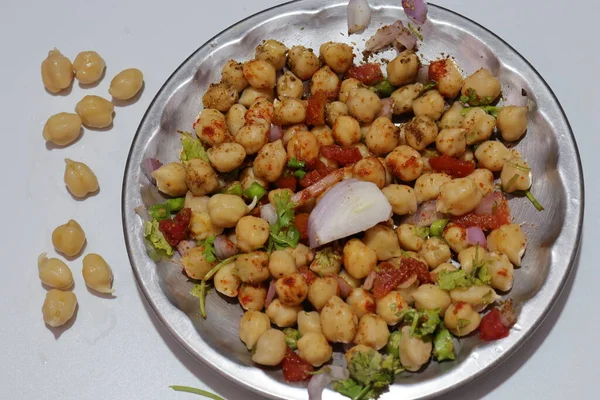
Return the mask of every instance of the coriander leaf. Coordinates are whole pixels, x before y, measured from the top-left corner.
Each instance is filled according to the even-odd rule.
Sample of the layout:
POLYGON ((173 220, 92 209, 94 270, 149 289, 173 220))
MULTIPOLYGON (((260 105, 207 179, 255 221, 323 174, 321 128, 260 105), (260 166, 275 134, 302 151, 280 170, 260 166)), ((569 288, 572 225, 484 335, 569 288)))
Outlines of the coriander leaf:
POLYGON ((423 310, 419 311, 411 308, 400 312, 399 316, 405 321, 411 324, 411 336, 422 338, 433 333, 441 321, 439 315, 439 309, 431 310, 423 310))
POLYGON ((386 98, 386 97, 390 97, 393 92, 395 91, 396 87, 391 84, 388 79, 385 79, 375 85, 370 87, 369 89, 379 95, 379 97, 386 98))
POLYGON ((277 222, 270 227, 269 249, 276 248, 274 249, 280 250, 289 247, 295 248, 300 240, 300 233, 296 227, 293 224, 295 216, 294 213, 295 204, 291 200, 291 194, 287 190, 274 195, 274 200, 277 217, 277 222))
POLYGON ((437 86, 437 82, 435 81, 431 81, 426 84, 426 86, 425 84, 421 90, 421 94, 422 93, 428 90, 436 87, 437 86))
POLYGON ((455 360, 454 345, 452 336, 448 330, 442 323, 433 338, 433 344, 434 348, 433 352, 435 356, 438 361, 451 360, 455 360))
POLYGON ((199 139, 193 136, 192 133, 181 131, 177 131, 181 135, 182 151, 179 157, 183 163, 196 158, 209 162, 209 160, 206 151, 203 146, 199 139))
POLYGON ((206 281, 202 280, 200 284, 194 284, 190 292, 191 295, 199 299, 200 308, 200 312, 201 316, 205 319, 207 318, 205 307, 205 300, 207 292, 206 281))
POLYGON ((460 102, 475 106, 482 105, 484 106, 489 104, 494 100, 488 96, 483 97, 483 98, 478 95, 476 91, 472 88, 467 88, 467 95, 462 95, 459 99, 460 102))
POLYGON ((214 246, 215 237, 216 236, 212 235, 203 241, 199 241, 197 245, 204 247, 203 254, 207 262, 213 262, 217 261, 217 259, 214 246))
POLYGON ((204 390, 199 389, 186 386, 171 385, 170 388, 176 391, 185 392, 195 394, 209 398, 215 400, 226 400, 221 397, 217 395, 204 390))
POLYGON ((443 270, 438 273, 438 282, 440 289, 445 290, 451 290, 457 288, 464 288, 468 287, 473 286, 474 282, 473 276, 463 269, 453 271, 443 270))
POLYGON ((350 378, 345 380, 336 381, 334 385, 334 390, 347 397, 353 400, 359 400, 376 399, 378 395, 372 391, 370 385, 362 385, 357 382, 354 379, 350 378))
POLYGON ((144 225, 144 237, 149 241, 153 248, 159 252, 162 251, 168 256, 173 256, 173 249, 167 241, 162 233, 159 229, 159 224, 157 220, 153 220, 151 221, 146 221, 144 225))
POLYGON ((399 358, 399 346, 402 335, 401 331, 398 330, 391 333, 388 339, 388 341, 386 346, 386 350, 387 354, 392 356, 396 358, 399 358))

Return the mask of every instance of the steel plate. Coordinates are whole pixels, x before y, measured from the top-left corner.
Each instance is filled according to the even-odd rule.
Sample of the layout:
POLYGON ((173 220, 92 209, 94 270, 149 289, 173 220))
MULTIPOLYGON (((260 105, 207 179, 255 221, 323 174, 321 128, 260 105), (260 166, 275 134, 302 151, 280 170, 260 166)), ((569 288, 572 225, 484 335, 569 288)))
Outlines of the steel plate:
MULTIPOLYGON (((221 66, 227 59, 252 59, 255 47, 264 39, 274 38, 289 45, 300 44, 318 49, 324 41, 355 42, 361 50, 365 40, 380 26, 404 17, 401 8, 384 0, 371 1, 374 11, 371 26, 363 35, 346 37, 346 2, 323 0, 304 0, 281 5, 252 16, 225 30, 198 49, 169 78, 149 107, 138 129, 131 148, 124 176, 122 206, 124 231, 129 257, 140 287, 167 330, 195 357, 234 382, 269 398, 282 399, 307 399, 306 388, 284 384, 280 370, 258 368, 252 364, 249 354, 238 338, 238 322, 242 312, 240 306, 212 293, 207 300, 208 320, 198 318, 198 301, 189 295, 190 284, 172 263, 164 262, 157 265, 147 256, 142 237, 142 220, 133 212, 137 206, 153 204, 161 199, 140 171, 142 159, 153 157, 165 162, 177 160, 179 146, 178 129, 189 129, 202 106, 201 98, 208 85, 219 80, 221 66)), ((424 32, 426 39, 418 52, 427 61, 443 53, 452 55, 467 75, 484 65, 501 80, 506 103, 523 103, 522 88, 528 93, 531 107, 528 134, 517 146, 531 165, 535 179, 532 190, 547 209, 539 213, 524 199, 510 200, 516 222, 523 222, 529 242, 522 267, 515 272, 515 286, 509 294, 521 308, 519 320, 508 338, 493 343, 482 343, 475 337, 461 339, 460 354, 455 362, 431 363, 422 373, 401 375, 385 398, 417 399, 438 395, 464 384, 492 369, 518 349, 540 324, 556 300, 573 266, 581 235, 584 201, 581 165, 573 135, 563 110, 552 91, 531 65, 510 46, 485 28, 448 10, 430 4, 429 23, 424 32)), ((342 397, 328 390, 324 396, 327 400, 342 397)))

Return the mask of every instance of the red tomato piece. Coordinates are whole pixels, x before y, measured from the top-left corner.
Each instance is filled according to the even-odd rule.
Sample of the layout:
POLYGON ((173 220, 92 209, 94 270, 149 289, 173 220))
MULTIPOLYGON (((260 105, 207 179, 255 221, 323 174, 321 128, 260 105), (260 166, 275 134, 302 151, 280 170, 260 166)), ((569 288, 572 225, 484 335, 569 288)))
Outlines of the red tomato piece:
POLYGON ((303 187, 308 187, 319 181, 330 173, 334 171, 335 169, 326 166, 322 161, 316 158, 306 163, 306 168, 310 170, 300 181, 300 185, 303 187))
POLYGON ((446 76, 448 72, 446 66, 446 62, 444 58, 440 60, 436 60, 430 63, 428 71, 428 77, 429 81, 438 82, 444 77, 446 76))
POLYGON ((163 220, 159 222, 159 229, 163 234, 168 243, 172 246, 177 246, 179 242, 187 238, 187 231, 191 218, 191 208, 184 208, 172 219, 163 220))
POLYGON ((452 177, 457 178, 464 177, 472 173, 475 169, 475 163, 471 161, 465 161, 444 155, 437 157, 433 157, 429 158, 429 163, 433 170, 446 173, 452 177))
POLYGON ((501 316, 500 312, 496 307, 487 314, 482 318, 479 328, 480 332, 480 339, 485 341, 489 341, 496 340, 509 336, 510 329, 504 326, 501 321, 501 316))
POLYGON ((403 256, 399 268, 388 262, 384 262, 379 265, 379 271, 376 272, 373 289, 374 298, 378 299, 382 298, 392 290, 415 274, 417 275, 417 277, 421 284, 426 283, 431 283, 431 279, 428 268, 424 263, 413 258, 403 256))
POLYGON ((295 215, 294 223, 300 234, 300 240, 307 240, 308 238, 308 224, 309 214, 305 213, 300 213, 295 215))
POLYGON ((321 125, 325 124, 325 107, 328 101, 328 97, 326 93, 322 91, 319 91, 308 99, 308 102, 306 114, 306 124, 311 125, 321 125))
POLYGON ((452 218, 452 221, 458 225, 465 227, 476 226, 486 231, 496 229, 503 225, 509 224, 511 221, 510 208, 506 199, 503 197, 498 206, 493 209, 491 215, 477 215, 473 213, 464 214, 464 215, 452 218))
POLYGON ((281 176, 275 183, 276 187, 280 189, 289 189, 293 192, 297 191, 296 190, 297 185, 297 181, 295 177, 293 176, 281 176))
POLYGON ((288 382, 297 382, 304 381, 311 378, 311 373, 314 367, 304 360, 297 354, 288 346, 285 357, 282 362, 282 366, 284 379, 288 382))
POLYGON ((321 155, 326 158, 337 162, 345 166, 345 165, 357 162, 361 160, 362 156, 358 148, 354 147, 343 148, 338 145, 328 145, 320 147, 320 151, 321 155))
POLYGON ((346 74, 346 78, 354 78, 358 80, 365 85, 370 86, 375 84, 383 80, 383 74, 381 68, 379 64, 372 63, 368 63, 358 66, 353 66, 348 70, 346 74))
POLYGON ((306 267, 302 267, 298 269, 298 273, 303 276, 308 285, 312 284, 317 278, 318 277, 316 274, 306 267))

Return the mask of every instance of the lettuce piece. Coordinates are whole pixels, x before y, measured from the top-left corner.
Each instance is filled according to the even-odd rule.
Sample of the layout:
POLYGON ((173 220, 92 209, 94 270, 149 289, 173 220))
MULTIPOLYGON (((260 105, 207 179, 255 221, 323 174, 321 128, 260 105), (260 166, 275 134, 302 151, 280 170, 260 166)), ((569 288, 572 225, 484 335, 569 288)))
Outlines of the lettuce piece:
POLYGON ((159 229, 159 224, 157 220, 150 221, 146 221, 144 225, 144 236, 158 253, 162 252, 169 257, 173 255, 173 249, 167 241, 162 233, 159 229))
POLYGON ((434 336, 433 340, 433 344, 434 348, 433 352, 435 356, 438 361, 451 360, 455 360, 454 345, 451 334, 445 326, 441 325, 439 329, 434 336))
POLYGON ((182 162, 186 162, 192 159, 198 158, 203 160, 209 162, 208 158, 207 153, 199 139, 195 137, 189 132, 178 131, 181 136, 182 150, 180 154, 180 158, 182 162))

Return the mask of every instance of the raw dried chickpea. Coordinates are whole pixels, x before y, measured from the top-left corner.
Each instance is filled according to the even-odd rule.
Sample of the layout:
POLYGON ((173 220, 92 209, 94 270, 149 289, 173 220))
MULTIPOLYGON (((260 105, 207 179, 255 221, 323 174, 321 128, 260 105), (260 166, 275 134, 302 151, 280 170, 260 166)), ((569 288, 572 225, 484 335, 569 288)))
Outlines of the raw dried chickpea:
POLYGON ((101 79, 106 66, 104 59, 95 51, 83 51, 78 54, 73 62, 73 69, 75 72, 75 76, 81 84, 93 84, 101 79))
POLYGON ((93 128, 106 128, 112 124, 113 120, 114 105, 109 101, 101 97, 93 95, 87 95, 77 103, 75 109, 76 113, 80 116, 83 123, 86 127, 93 128))
POLYGON ((113 282, 113 274, 111 269, 102 256, 94 253, 88 253, 83 260, 83 267, 82 272, 86 285, 90 288, 100 293, 108 294, 113 292, 112 286, 113 282))
POLYGON ((82 121, 78 114, 61 112, 50 117, 45 124, 43 131, 43 138, 48 141, 50 141, 59 146, 65 146, 77 140, 81 133, 82 121))
POLYGON ((112 80, 110 84, 109 93, 115 98, 121 100, 128 100, 136 96, 143 86, 143 74, 139 69, 133 68, 126 69, 117 74, 112 80))
POLYGON ((44 322, 51 327, 58 327, 63 325, 69 321, 73 316, 77 307, 77 300, 76 295, 72 292, 55 289, 51 289, 46 294, 45 300, 43 304, 42 310, 44 322))
POLYGON ((61 260, 57 258, 50 258, 46 257, 46 253, 42 253, 38 258, 38 271, 41 282, 50 287, 61 290, 67 290, 73 286, 73 278, 72 273, 68 266, 61 260))
POLYGON ((55 48, 48 53, 48 57, 41 63, 41 72, 43 83, 47 90, 52 93, 57 93, 67 88, 71 85, 73 78, 73 67, 69 59, 62 54, 59 50, 55 48))
POLYGON ((76 256, 80 252, 84 245, 86 240, 84 231, 76 221, 71 219, 66 223, 55 228, 52 234, 52 242, 55 249, 69 257, 76 256))
POLYGON ((73 196, 80 198, 82 198, 89 194, 97 191, 99 187, 97 177, 87 165, 81 162, 77 162, 67 158, 65 160, 66 165, 64 175, 64 181, 68 189, 73 196))

